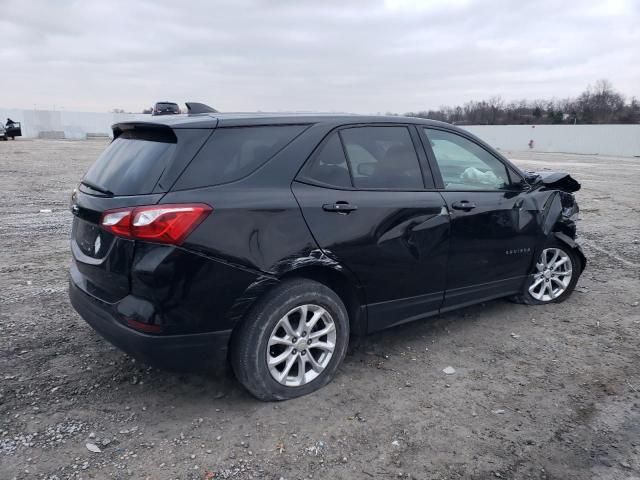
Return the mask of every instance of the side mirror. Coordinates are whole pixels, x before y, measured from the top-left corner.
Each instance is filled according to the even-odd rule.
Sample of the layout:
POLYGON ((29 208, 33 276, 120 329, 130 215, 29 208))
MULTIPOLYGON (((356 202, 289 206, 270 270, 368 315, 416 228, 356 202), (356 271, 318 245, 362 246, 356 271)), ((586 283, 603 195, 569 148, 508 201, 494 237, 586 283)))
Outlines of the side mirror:
POLYGON ((525 176, 524 179, 527 184, 532 185, 536 184, 539 180, 539 175, 535 173, 531 172, 525 172, 525 176))
POLYGON ((517 188, 524 192, 530 191, 532 188, 532 183, 527 182, 524 178, 523 180, 517 183, 517 188))

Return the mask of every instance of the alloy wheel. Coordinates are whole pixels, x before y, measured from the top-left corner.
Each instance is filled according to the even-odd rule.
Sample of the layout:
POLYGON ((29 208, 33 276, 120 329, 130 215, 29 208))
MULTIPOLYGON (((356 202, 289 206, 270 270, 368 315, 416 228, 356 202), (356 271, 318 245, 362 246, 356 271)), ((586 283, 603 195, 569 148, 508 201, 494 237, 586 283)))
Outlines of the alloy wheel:
POLYGON ((572 264, 571 259, 568 254, 561 249, 557 248, 548 248, 543 251, 536 265, 536 272, 533 276, 533 280, 528 290, 531 296, 538 301, 545 302, 551 301, 561 296, 569 286, 572 278, 572 264))
POLYGON ((277 382, 285 386, 296 387, 304 385, 312 381, 322 373, 329 363, 333 355, 336 344, 336 327, 333 319, 327 310, 320 306, 311 304, 305 304, 292 309, 277 322, 269 338, 267 346, 266 359, 270 374, 277 382))

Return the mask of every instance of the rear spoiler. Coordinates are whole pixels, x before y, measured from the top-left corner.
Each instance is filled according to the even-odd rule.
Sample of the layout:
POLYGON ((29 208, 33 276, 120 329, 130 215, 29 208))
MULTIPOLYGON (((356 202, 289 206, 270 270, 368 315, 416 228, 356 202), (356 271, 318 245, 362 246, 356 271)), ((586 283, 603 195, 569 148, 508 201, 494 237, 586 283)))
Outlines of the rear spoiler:
POLYGON ((219 113, 219 111, 205 104, 196 102, 186 102, 187 109, 189 114, 212 113, 219 113))
POLYGON ((144 122, 123 122, 112 126, 114 140, 120 137, 130 139, 136 139, 161 142, 170 143, 177 143, 177 138, 172 128, 166 125, 144 122))

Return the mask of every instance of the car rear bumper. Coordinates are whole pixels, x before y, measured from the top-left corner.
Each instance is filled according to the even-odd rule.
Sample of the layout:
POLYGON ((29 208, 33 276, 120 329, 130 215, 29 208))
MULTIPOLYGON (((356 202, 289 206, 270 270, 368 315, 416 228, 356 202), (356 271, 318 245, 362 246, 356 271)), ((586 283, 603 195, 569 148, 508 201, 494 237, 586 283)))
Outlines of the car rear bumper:
POLYGON ((231 330, 177 335, 156 335, 139 332, 121 323, 116 316, 112 313, 110 305, 99 301, 80 289, 73 280, 69 282, 69 295, 72 306, 89 325, 113 345, 135 358, 145 363, 166 369, 175 370, 189 370, 216 369, 225 365, 231 330))

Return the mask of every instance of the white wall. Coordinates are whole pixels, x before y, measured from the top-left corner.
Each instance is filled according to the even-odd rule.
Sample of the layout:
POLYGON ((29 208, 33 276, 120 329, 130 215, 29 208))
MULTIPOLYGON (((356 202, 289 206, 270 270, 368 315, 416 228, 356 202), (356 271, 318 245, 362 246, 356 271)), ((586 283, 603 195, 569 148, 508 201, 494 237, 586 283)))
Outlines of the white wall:
POLYGON ((629 157, 640 156, 640 125, 476 125, 474 126, 461 126, 492 146, 504 150, 529 150, 528 141, 533 140, 533 151, 607 155, 612 156, 624 156, 629 157))
POLYGON ((85 112, 57 111, 38 110, 0 109, 0 122, 5 123, 7 118, 21 122, 22 133, 25 138, 37 138, 44 132, 60 132, 68 139, 85 139, 88 134, 111 134, 111 125, 120 121, 142 117, 142 114, 120 114, 85 112))
MULTIPOLYGON (((640 156, 640 125, 506 125, 502 126, 486 125, 462 126, 494 147, 504 150, 529 150, 529 140, 535 141, 533 151, 607 155, 616 156, 640 156)), ((36 138, 44 132, 57 132, 69 139, 84 139, 89 134, 111 134, 111 125, 123 120, 150 118, 146 115, 59 111, 0 109, 0 122, 5 122, 7 117, 22 122, 23 137, 36 138)))

